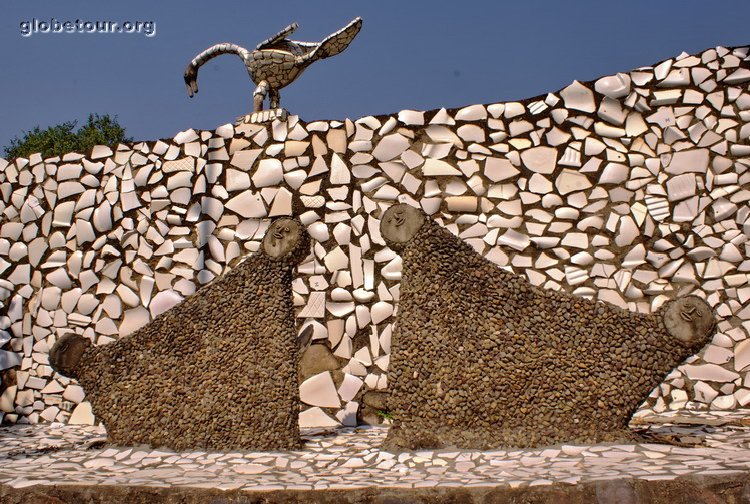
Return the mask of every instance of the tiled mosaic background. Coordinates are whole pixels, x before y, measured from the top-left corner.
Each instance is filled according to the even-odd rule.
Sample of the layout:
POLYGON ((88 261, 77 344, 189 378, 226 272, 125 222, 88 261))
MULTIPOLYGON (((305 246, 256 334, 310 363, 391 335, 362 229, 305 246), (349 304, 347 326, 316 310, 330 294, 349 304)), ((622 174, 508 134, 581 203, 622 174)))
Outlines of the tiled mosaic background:
POLYGON ((220 126, 216 131, 183 131, 171 140, 96 148, 90 153, 43 159, 38 155, 8 163, 0 158, 0 369, 7 379, 0 387, 0 418, 6 423, 50 421, 93 422, 83 389, 51 371, 47 352, 60 335, 73 331, 103 345, 140 327, 257 250, 271 216, 290 214, 297 195, 306 208, 300 217, 315 241, 312 254, 300 267, 294 286, 299 330, 312 330, 314 340, 326 340, 341 368, 319 372, 301 383, 301 426, 353 424, 365 390, 386 390, 390 342, 399 293, 400 258, 385 245, 379 233, 379 216, 395 200, 418 206, 493 262, 547 289, 560 289, 639 312, 651 312, 670 298, 691 293, 707 299, 721 320, 712 343, 667 377, 646 404, 654 409, 732 409, 750 404, 750 242, 750 48, 718 48, 584 83, 575 82, 559 92, 524 101, 425 112, 406 110, 392 116, 305 123, 294 117, 267 125, 220 126), (8 369, 17 369, 11 386, 8 369))

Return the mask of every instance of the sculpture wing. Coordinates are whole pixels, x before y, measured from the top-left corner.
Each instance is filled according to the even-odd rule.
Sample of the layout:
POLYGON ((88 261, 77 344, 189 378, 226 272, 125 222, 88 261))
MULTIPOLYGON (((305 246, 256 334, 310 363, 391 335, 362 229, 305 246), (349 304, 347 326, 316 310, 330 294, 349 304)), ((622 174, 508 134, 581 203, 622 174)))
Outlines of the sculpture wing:
POLYGON ((289 25, 273 36, 261 42, 256 46, 256 50, 260 50, 265 48, 269 48, 285 38, 292 33, 298 28, 298 23, 294 22, 289 25))
POLYGON ((310 53, 310 59, 314 60, 327 58, 338 54, 345 50, 359 32, 362 25, 362 19, 359 16, 351 21, 348 25, 327 37, 320 43, 319 47, 310 53))

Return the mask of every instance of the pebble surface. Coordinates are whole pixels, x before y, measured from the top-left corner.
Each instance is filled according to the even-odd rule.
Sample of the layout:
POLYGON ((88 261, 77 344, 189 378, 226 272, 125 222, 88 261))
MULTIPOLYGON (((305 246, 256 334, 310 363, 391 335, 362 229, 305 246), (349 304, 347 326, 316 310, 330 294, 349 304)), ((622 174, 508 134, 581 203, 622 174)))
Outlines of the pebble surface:
POLYGON ((309 251, 309 238, 301 226, 295 226, 298 237, 297 244, 278 257, 266 253, 288 227, 278 230, 272 225, 263 251, 249 258, 218 280, 132 334, 107 345, 88 348, 71 374, 79 380, 91 403, 94 414, 106 425, 110 441, 122 445, 144 444, 175 449, 292 449, 300 446, 298 419, 297 345, 291 287, 294 267, 309 251))
POLYGON ((660 312, 645 315, 531 285, 525 278, 497 268, 458 238, 428 218, 408 242, 387 242, 403 259, 400 305, 392 342, 392 354, 389 372, 390 396, 387 402, 395 420, 383 447, 387 449, 421 449, 451 447, 488 449, 503 446, 533 447, 565 442, 589 443, 633 440, 627 424, 636 408, 676 365, 702 347, 709 340, 710 332, 686 341, 668 334, 660 312))

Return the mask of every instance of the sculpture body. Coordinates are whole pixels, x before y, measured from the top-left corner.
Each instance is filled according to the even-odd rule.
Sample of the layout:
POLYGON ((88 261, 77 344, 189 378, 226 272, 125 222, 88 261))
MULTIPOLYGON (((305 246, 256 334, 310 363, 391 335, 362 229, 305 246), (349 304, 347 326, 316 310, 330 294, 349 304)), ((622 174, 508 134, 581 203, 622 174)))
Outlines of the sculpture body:
POLYGON ((271 109, 279 107, 279 90, 293 82, 313 62, 338 54, 347 48, 361 28, 362 20, 358 16, 342 29, 330 35, 320 42, 303 42, 290 40, 286 37, 297 29, 298 23, 292 23, 274 36, 262 42, 252 51, 234 44, 226 43, 217 44, 203 51, 192 60, 185 71, 184 78, 190 98, 198 92, 197 81, 198 69, 209 60, 222 54, 235 54, 241 58, 251 79, 257 86, 253 94, 253 112, 261 112, 264 98, 269 95, 271 109))
POLYGON ((291 287, 293 269, 309 252, 309 238, 298 222, 291 219, 279 219, 273 223, 264 240, 262 250, 239 264, 231 271, 133 333, 107 345, 94 347, 84 338, 74 335, 61 338, 50 353, 51 364, 60 373, 77 378, 85 391, 94 413, 105 425, 109 438, 114 444, 164 446, 178 450, 202 449, 223 450, 242 449, 265 450, 295 449, 301 446, 298 425, 297 347, 291 287))
POLYGON ((627 426, 632 414, 649 393, 680 362, 700 349, 710 339, 714 317, 704 300, 690 296, 670 302, 655 314, 643 315, 564 293, 536 288, 523 277, 501 269, 478 255, 474 249, 412 207, 397 205, 385 212, 380 229, 388 245, 402 255, 403 267, 398 316, 392 340, 388 406, 395 419, 384 446, 390 450, 450 447, 485 449, 499 447, 533 447, 567 442, 586 443, 632 441, 635 437, 627 426))

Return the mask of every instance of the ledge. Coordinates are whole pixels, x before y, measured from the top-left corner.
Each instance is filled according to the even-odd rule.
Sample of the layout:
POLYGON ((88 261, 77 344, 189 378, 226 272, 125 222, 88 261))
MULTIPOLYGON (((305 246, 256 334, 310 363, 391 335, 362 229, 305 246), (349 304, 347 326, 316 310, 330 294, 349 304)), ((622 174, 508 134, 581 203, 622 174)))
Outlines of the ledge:
POLYGON ((491 502, 495 504, 526 503, 553 503, 580 504, 626 502, 630 503, 645 502, 656 504, 711 502, 740 503, 750 494, 750 479, 746 472, 735 476, 682 477, 669 481, 654 481, 619 479, 585 483, 575 485, 557 484, 541 487, 511 489, 503 486, 470 488, 407 489, 370 487, 338 490, 280 491, 260 491, 254 492, 209 490, 196 488, 157 488, 153 487, 88 485, 76 486, 38 486, 16 489, 0 484, 0 503, 34 502, 39 503, 112 503, 131 504, 172 503, 188 504, 209 503, 217 504, 274 503, 369 503, 386 504, 439 503, 446 502, 467 504, 491 502))
POLYGON ((0 503, 43 502, 64 503, 93 502, 143 503, 346 502, 396 503, 401 502, 558 502, 570 503, 609 502, 740 502, 750 494, 750 428, 739 426, 654 425, 645 434, 662 436, 674 440, 689 438, 702 446, 689 447, 645 442, 627 445, 564 445, 535 450, 453 451, 448 450, 390 453, 378 449, 388 430, 384 428, 353 428, 334 431, 303 431, 305 446, 303 450, 280 452, 177 452, 139 447, 106 447, 104 428, 54 424, 17 426, 0 429, 0 503))

